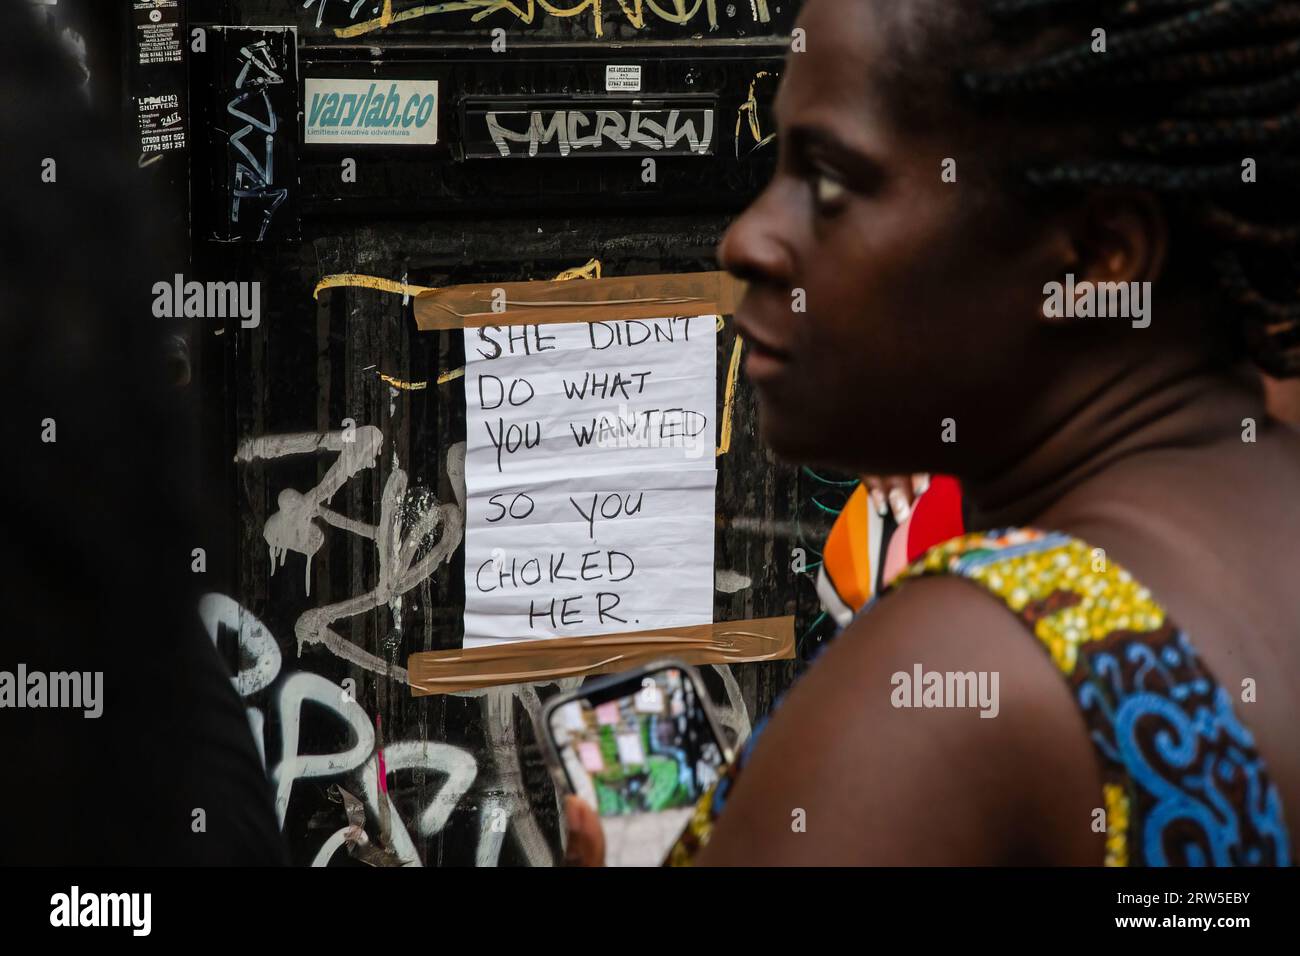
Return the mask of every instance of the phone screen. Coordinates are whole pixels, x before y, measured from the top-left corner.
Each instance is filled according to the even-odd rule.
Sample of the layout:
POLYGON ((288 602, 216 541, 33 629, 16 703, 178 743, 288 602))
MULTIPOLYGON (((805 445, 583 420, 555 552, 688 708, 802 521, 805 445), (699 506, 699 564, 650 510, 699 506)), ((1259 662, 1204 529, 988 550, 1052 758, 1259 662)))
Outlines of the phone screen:
POLYGON ((601 818, 606 840, 606 864, 612 866, 659 866, 691 817, 697 799, 725 770, 726 756, 707 711, 702 691, 682 669, 666 667, 590 693, 552 710, 549 730, 573 791, 595 809, 601 818))

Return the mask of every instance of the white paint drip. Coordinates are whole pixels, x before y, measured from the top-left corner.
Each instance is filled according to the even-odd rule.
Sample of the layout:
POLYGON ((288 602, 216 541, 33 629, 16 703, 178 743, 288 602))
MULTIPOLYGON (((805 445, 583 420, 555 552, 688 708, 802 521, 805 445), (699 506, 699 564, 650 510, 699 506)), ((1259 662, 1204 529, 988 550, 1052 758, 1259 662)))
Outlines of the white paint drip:
POLYGON ((715 590, 722 593, 734 593, 747 589, 752 586, 752 579, 733 570, 716 570, 715 575, 715 590))

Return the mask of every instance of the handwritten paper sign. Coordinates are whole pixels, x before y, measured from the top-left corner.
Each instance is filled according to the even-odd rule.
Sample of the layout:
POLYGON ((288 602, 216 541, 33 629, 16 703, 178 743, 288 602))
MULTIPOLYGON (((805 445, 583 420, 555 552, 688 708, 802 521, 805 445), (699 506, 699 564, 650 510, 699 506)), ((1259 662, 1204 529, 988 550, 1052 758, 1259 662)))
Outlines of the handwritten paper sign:
POLYGON ((702 316, 604 322, 478 328, 465 330, 467 431, 466 484, 465 647, 705 624, 712 622, 716 414, 716 316, 702 316))

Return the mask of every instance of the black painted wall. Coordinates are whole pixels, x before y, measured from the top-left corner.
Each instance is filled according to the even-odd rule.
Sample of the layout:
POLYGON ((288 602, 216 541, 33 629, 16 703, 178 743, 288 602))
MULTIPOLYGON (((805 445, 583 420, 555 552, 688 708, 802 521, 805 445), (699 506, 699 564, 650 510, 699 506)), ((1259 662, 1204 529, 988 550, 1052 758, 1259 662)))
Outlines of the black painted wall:
MULTIPOLYGON (((506 687, 479 694, 414 699, 394 673, 414 651, 460 646, 464 567, 458 549, 413 591, 334 624, 340 637, 390 663, 386 674, 353 665, 318 643, 300 647, 294 630, 304 612, 366 594, 379 581, 377 542, 319 522, 325 539, 307 574, 301 553, 274 569, 263 531, 287 489, 307 494, 339 457, 329 451, 236 461, 241 442, 286 434, 335 432, 351 421, 380 428, 385 442, 374 467, 360 469, 330 501, 333 511, 369 525, 378 523, 385 484, 398 468, 409 477, 406 505, 392 535, 402 537, 424 509, 456 505, 447 473, 448 450, 465 436, 462 381, 437 381, 464 362, 459 333, 419 333, 403 296, 359 287, 312 293, 323 276, 348 273, 434 285, 546 278, 597 259, 605 276, 710 269, 725 226, 770 176, 775 156, 770 108, 796 5, 786 0, 685 3, 685 23, 674 23, 675 0, 625 6, 645 13, 639 29, 616 0, 604 0, 600 37, 590 8, 564 17, 537 3, 531 24, 498 3, 477 23, 467 11, 403 20, 354 38, 334 34, 383 13, 378 1, 316 0, 189 0, 189 27, 207 29, 206 51, 190 55, 192 279, 260 281, 264 306, 258 328, 208 318, 194 325, 192 384, 204 397, 204 485, 224 528, 209 545, 213 599, 207 608, 214 637, 236 671, 270 770, 285 796, 285 833, 297 863, 363 864, 339 842, 347 821, 341 788, 365 801, 367 839, 407 861, 435 865, 552 863, 559 846, 556 801, 536 748, 531 718, 557 685, 506 687), (442 92, 438 147, 305 146, 299 117, 281 117, 282 184, 293 192, 265 242, 213 242, 228 214, 230 61, 219 25, 297 26, 297 83, 310 76, 437 78, 442 92), (660 158, 655 183, 643 183, 641 160, 615 156, 496 160, 458 160, 458 97, 465 95, 602 95, 606 63, 641 63, 645 94, 706 93, 717 97, 718 136, 713 157, 660 158), (381 717, 392 808, 374 790, 377 774, 362 727, 372 730, 381 717), (505 30, 506 53, 491 52, 492 29, 505 30), (356 161, 356 182, 342 178, 346 158, 356 161), (394 389, 380 374, 395 380, 424 387, 394 389)), ((839 485, 773 460, 757 439, 754 397, 742 378, 737 393, 732 447, 718 462, 716 568, 750 579, 747 587, 715 591, 716 621, 794 614, 802 652, 825 634, 812 585, 818 546, 843 495, 839 485), (796 548, 804 548, 808 572, 792 571, 796 548)), ((704 669, 731 732, 740 737, 791 681, 797 662, 704 669)), ((719 400, 735 336, 730 322, 719 336, 719 400)), ((452 545, 446 521, 419 549, 452 545)), ((392 0, 393 15, 418 4, 392 0)), ((583 6, 559 0, 550 9, 583 6)))

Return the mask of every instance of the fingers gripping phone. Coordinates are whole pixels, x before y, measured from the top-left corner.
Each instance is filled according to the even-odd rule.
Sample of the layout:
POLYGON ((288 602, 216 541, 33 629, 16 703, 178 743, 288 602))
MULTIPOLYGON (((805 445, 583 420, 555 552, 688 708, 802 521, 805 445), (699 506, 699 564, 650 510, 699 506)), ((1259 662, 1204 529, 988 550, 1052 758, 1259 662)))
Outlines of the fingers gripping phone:
POLYGON ((607 866, 655 866, 660 865, 691 817, 696 801, 722 774, 730 758, 699 673, 693 667, 674 661, 663 661, 630 673, 595 681, 549 702, 543 713, 548 761, 558 786, 577 795, 597 811, 605 833, 607 866))

